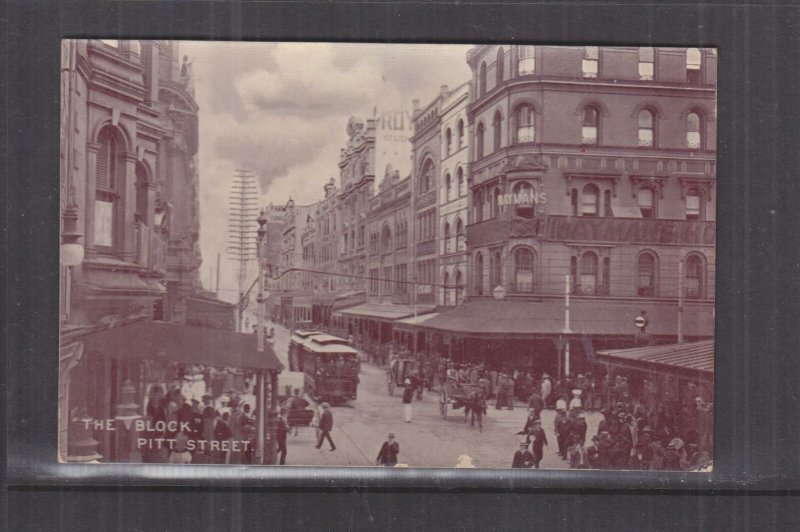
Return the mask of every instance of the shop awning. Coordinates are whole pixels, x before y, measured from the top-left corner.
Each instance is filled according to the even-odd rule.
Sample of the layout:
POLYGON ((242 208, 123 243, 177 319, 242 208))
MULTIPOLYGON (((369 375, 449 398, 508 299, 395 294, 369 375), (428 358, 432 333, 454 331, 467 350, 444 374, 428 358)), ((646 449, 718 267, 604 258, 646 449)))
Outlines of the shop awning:
POLYGON ((86 269, 81 275, 79 282, 85 288, 97 293, 118 294, 138 294, 158 296, 166 292, 166 288, 157 279, 148 277, 141 277, 135 272, 120 270, 92 270, 86 269))
MULTIPOLYGON (((502 300, 485 299, 469 301, 419 324, 422 328, 474 336, 510 336, 555 335, 562 334, 565 324, 565 304, 562 297, 537 301, 508 299, 502 300)), ((570 330, 571 334, 633 336, 638 333, 633 321, 644 309, 650 321, 646 331, 653 336, 675 336, 677 332, 677 305, 669 301, 662 302, 621 300, 613 301, 603 298, 576 298, 571 299, 570 310, 570 330)), ((684 334, 688 337, 710 337, 714 335, 713 304, 708 304, 686 305, 684 312, 684 334)))
POLYGON ((713 374, 714 362, 714 340, 703 340, 701 341, 616 350, 608 350, 598 351, 597 355, 614 364, 637 369, 674 369, 685 370, 709 375, 713 374))
POLYGON ((408 330, 412 330, 416 327, 435 317, 439 315, 439 313, 431 313, 422 315, 414 316, 407 318, 395 320, 393 323, 393 326, 398 329, 408 330))
POLYGON ((391 321, 411 317, 415 315, 423 315, 434 311, 436 307, 430 306, 417 306, 416 308, 412 305, 374 304, 362 304, 350 308, 339 310, 333 313, 345 316, 356 317, 386 321, 391 321))
POLYGON ((116 358, 131 360, 149 360, 253 369, 282 370, 283 366, 269 344, 265 344, 263 353, 258 351, 256 335, 239 333, 227 330, 200 327, 162 322, 144 321, 110 328, 87 335, 84 340, 84 348, 86 352, 95 351, 116 358))

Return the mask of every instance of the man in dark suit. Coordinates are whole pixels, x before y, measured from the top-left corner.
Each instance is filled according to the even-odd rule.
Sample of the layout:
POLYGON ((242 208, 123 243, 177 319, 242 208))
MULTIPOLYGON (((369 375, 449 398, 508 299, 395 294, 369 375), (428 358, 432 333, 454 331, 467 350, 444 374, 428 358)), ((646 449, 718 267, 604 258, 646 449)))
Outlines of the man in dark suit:
POLYGON ((512 465, 512 468, 526 468, 531 469, 534 463, 534 457, 532 453, 528 450, 528 445, 525 441, 521 441, 519 445, 519 450, 515 453, 512 465))
POLYGON ((397 457, 399 453, 399 444, 395 439, 395 433, 389 433, 387 441, 384 442, 380 450, 376 460, 377 465, 388 466, 395 466, 397 463, 397 457))
POLYGON ((330 451, 335 451, 336 447, 330 436, 330 432, 333 427, 333 417, 330 411, 330 405, 326 402, 322 404, 323 411, 320 416, 319 426, 320 434, 316 447, 319 450, 326 437, 330 445, 330 451))

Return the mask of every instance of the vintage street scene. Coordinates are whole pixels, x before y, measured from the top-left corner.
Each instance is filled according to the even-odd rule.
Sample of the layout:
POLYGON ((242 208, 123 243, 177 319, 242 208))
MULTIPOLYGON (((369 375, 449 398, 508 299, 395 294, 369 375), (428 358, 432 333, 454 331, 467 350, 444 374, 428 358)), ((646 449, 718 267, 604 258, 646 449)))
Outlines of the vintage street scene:
POLYGON ((280 43, 85 39, 61 42, 61 208, 58 462, 303 466, 710 471, 713 463, 717 52, 710 48, 589 46, 280 43))

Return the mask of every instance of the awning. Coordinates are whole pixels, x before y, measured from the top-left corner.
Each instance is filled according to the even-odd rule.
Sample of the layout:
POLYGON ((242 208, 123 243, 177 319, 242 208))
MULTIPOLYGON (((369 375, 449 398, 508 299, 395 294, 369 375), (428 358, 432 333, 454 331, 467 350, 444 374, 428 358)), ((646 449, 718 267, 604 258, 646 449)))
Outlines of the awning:
POLYGON ((714 361, 714 340, 703 340, 701 341, 616 350, 608 350, 598 351, 597 355, 608 359, 607 361, 614 364, 637 369, 677 369, 700 373, 709 376, 713 375, 714 361))
MULTIPOLYGON (((537 301, 508 299, 502 300, 485 299, 469 301, 418 325, 423 328, 477 336, 510 336, 555 335, 562 334, 565 324, 565 303, 562 297, 537 301)), ((677 336, 677 305, 672 302, 622 300, 610 301, 605 298, 572 298, 570 305, 570 330, 571 334, 633 336, 637 334, 633 319, 644 310, 649 318, 648 334, 656 336, 677 336)), ((712 337, 714 333, 713 303, 685 305, 683 323, 685 337, 712 337)))
POLYGON ((407 318, 396 320, 393 322, 393 326, 398 329, 409 330, 414 330, 415 327, 418 326, 439 315, 439 313, 431 313, 429 314, 419 315, 415 317, 414 316, 407 318))
POLYGON ((436 307, 430 306, 417 306, 416 308, 412 305, 374 304, 364 304, 353 307, 337 311, 334 314, 345 316, 366 318, 387 321, 392 321, 412 316, 426 314, 434 311, 436 307))
POLYGON ((113 294, 144 294, 157 296, 166 292, 166 288, 156 279, 140 276, 134 272, 121 270, 95 270, 87 269, 82 272, 78 282, 85 288, 95 292, 113 294))
POLYGON ((143 321, 127 325, 106 329, 87 335, 84 339, 84 347, 86 352, 95 351, 116 358, 131 360, 150 360, 255 369, 282 370, 283 366, 269 344, 265 344, 263 353, 258 351, 256 335, 239 333, 233 331, 153 321, 143 321))

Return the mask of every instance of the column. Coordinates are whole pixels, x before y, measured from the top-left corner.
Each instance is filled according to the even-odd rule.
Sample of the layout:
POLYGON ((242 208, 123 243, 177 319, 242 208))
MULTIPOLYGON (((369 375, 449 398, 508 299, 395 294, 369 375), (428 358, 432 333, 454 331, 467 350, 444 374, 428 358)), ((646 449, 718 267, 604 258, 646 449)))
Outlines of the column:
POLYGON ((118 201, 121 203, 121 211, 118 215, 120 218, 120 228, 117 233, 121 239, 120 241, 119 252, 122 259, 133 262, 136 258, 136 240, 137 236, 135 215, 136 211, 136 166, 138 159, 135 152, 127 152, 122 156, 123 162, 123 177, 124 189, 119 191, 120 197, 118 201))

